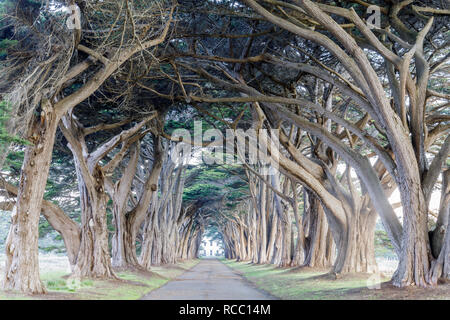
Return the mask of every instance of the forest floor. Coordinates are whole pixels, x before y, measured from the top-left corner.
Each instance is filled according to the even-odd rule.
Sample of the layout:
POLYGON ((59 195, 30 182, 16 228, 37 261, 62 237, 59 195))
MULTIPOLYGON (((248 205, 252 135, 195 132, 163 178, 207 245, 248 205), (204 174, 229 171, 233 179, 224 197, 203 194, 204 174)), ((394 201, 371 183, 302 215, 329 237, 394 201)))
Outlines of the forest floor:
MULTIPOLYGON (((25 295, 17 293, 7 292, 0 290, 0 300, 8 299, 9 300, 75 300, 134 300, 139 299, 145 294, 160 287, 196 265, 200 260, 197 259, 178 263, 174 265, 157 266, 153 267, 151 272, 128 271, 117 271, 118 280, 93 280, 71 281, 68 277, 70 274, 70 268, 66 257, 55 255, 40 255, 40 266, 41 278, 48 291, 46 295, 25 295)), ((0 255, 0 274, 3 274, 4 262, 4 255, 0 255)))
POLYGON ((280 299, 295 300, 326 300, 330 299, 335 300, 371 300, 375 299, 386 300, 402 300, 409 299, 418 300, 439 299, 450 300, 450 284, 441 284, 434 288, 422 289, 424 288, 397 288, 390 284, 390 274, 371 275, 367 274, 361 274, 345 275, 338 279, 328 274, 328 270, 317 270, 309 268, 278 268, 272 265, 256 265, 246 262, 237 262, 233 260, 223 260, 221 261, 238 272, 257 287, 280 299))

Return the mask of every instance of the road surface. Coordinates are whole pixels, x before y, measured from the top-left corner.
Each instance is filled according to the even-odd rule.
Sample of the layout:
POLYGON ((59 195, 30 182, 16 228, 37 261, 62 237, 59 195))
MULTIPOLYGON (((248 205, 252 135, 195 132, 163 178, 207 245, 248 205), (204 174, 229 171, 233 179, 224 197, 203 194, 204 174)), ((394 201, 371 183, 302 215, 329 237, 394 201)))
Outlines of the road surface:
POLYGON ((191 269, 163 286, 149 293, 141 298, 144 300, 270 300, 275 298, 264 292, 257 289, 245 279, 223 263, 216 259, 206 259, 201 261, 191 269))

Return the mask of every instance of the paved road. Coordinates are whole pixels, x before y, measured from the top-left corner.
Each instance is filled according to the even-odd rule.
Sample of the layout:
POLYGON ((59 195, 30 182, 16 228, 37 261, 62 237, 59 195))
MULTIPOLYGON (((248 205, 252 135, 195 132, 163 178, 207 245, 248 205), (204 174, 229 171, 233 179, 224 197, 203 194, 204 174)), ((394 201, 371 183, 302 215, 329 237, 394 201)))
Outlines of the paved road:
POLYGON ((144 296, 142 300, 268 300, 275 298, 255 288, 245 279, 230 268, 216 259, 205 259, 183 274, 159 288, 144 296))

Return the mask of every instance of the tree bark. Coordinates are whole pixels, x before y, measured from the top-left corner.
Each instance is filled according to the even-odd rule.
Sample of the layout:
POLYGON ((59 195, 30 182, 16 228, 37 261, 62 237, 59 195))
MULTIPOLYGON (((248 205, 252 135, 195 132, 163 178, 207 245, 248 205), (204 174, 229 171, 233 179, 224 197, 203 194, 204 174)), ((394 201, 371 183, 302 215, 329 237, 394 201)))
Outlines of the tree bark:
POLYGON ((450 233, 448 231, 450 227, 450 222, 447 225, 447 230, 442 248, 439 255, 437 259, 432 262, 431 275, 431 282, 433 285, 437 284, 439 279, 443 279, 447 281, 450 280, 450 233))
POLYGON ((450 169, 446 169, 442 174, 442 183, 441 190, 440 209, 435 229, 431 233, 432 254, 436 259, 432 261, 431 274, 431 282, 434 286, 440 278, 448 280, 450 279, 450 208, 450 169))
POLYGON ((112 266, 116 268, 121 268, 138 267, 139 265, 137 258, 135 243, 136 239, 133 239, 133 228, 132 217, 128 214, 126 214, 128 200, 132 182, 135 174, 138 162, 140 147, 139 149, 139 142, 134 144, 131 148, 130 158, 120 180, 115 184, 112 191, 113 211, 115 229, 112 241, 112 266))
MULTIPOLYGON (((79 249, 81 234, 79 225, 68 217, 59 206, 47 200, 43 200, 41 213, 53 228, 62 236, 65 246, 70 265, 73 271, 74 264, 75 265, 79 249)), ((18 188, 11 184, 5 181, 2 181, 1 186, 8 194, 17 197, 18 192, 18 188)), ((16 201, 11 202, 6 202, 7 207, 2 209, 7 211, 14 210, 14 206, 16 206, 16 201)))
MULTIPOLYGON (((5 289, 12 290, 20 290, 27 293, 45 293, 45 289, 39 278, 38 247, 38 228, 39 216, 49 170, 56 131, 60 118, 68 111, 95 92, 111 74, 131 57, 142 50, 159 45, 165 40, 172 22, 173 6, 168 20, 165 25, 160 37, 139 44, 125 50, 117 56, 117 60, 112 61, 98 71, 81 89, 57 102, 53 105, 45 98, 41 99, 41 115, 32 117, 30 128, 27 134, 33 145, 27 147, 22 168, 18 196, 16 214, 13 218, 6 244, 6 262, 5 275, 3 284, 5 289)), ((65 81, 69 81, 85 69, 74 67, 78 72, 70 69, 64 78, 65 81)), ((52 96, 57 96, 60 92, 52 92, 52 96)), ((62 88, 63 83, 57 87, 62 88)))
POLYGON ((112 250, 112 265, 114 268, 125 269, 141 269, 137 255, 136 248, 136 240, 137 236, 134 230, 134 220, 128 214, 117 219, 115 222, 116 227, 114 237, 113 235, 112 250))
POLYGON ((414 179, 409 180, 408 175, 402 177, 397 177, 403 205, 403 244, 398 268, 395 273, 392 280, 394 285, 400 287, 415 285, 423 287, 427 287, 430 282, 429 276, 431 251, 427 227, 427 209, 424 196, 419 181, 414 182, 414 179))
POLYGON ((257 264, 263 264, 267 263, 267 217, 266 206, 267 188, 264 183, 260 183, 259 192, 259 220, 258 218, 259 224, 257 225, 259 228, 258 232, 259 236, 257 264))
MULTIPOLYGON (((154 149, 152 169, 146 179, 137 205, 133 210, 128 213, 131 225, 131 248, 134 246, 139 229, 147 217, 147 221, 144 223, 143 240, 141 248, 141 255, 138 260, 141 266, 148 270, 153 262, 157 263, 161 263, 160 251, 161 237, 159 234, 158 207, 158 198, 157 194, 158 188, 158 181, 164 166, 167 154, 162 144, 162 140, 159 136, 155 136, 153 140, 153 151, 154 149)), ((132 254, 136 254, 134 248, 132 254)), ((159 120, 163 120, 162 115, 159 120)))
POLYGON ((307 195, 305 201, 308 204, 305 211, 305 215, 303 219, 303 227, 305 234, 305 258, 304 265, 308 267, 317 268, 328 268, 332 266, 335 258, 334 247, 335 249, 334 242, 331 236, 331 232, 328 227, 328 225, 323 208, 318 198, 310 192, 306 191, 307 195))
POLYGON ((295 222, 297 229, 297 237, 294 249, 294 254, 291 262, 291 266, 299 266, 303 264, 305 259, 305 235, 304 230, 298 208, 298 200, 297 185, 291 178, 291 185, 293 196, 293 201, 292 205, 295 222))
POLYGON ((6 260, 5 273, 3 285, 6 290, 19 290, 26 293, 39 294, 47 292, 41 281, 39 275, 38 248, 38 227, 43 197, 47 181, 55 135, 59 120, 58 116, 49 101, 42 99, 41 104, 43 115, 33 117, 28 137, 32 144, 26 148, 24 160, 22 167, 19 187, 17 197, 17 209, 12 215, 11 224, 6 243, 6 260))
POLYGON ((60 127, 64 135, 68 141, 68 145, 73 154, 77 177, 80 196, 82 221, 81 226, 81 244, 73 274, 78 277, 111 278, 116 277, 112 269, 110 254, 109 250, 106 208, 107 203, 105 171, 110 172, 116 167, 125 154, 130 145, 140 137, 139 130, 158 114, 156 113, 146 118, 132 127, 111 138, 91 152, 88 151, 85 136, 99 130, 84 127, 70 111, 62 119, 60 127), (123 144, 121 150, 102 168, 99 163, 110 151, 119 145, 123 144))
POLYGON ((81 170, 77 159, 75 159, 80 195, 82 217, 81 222, 81 242, 76 264, 73 273, 74 277, 85 278, 117 278, 112 268, 109 250, 106 208, 107 198, 104 187, 104 178, 102 170, 99 166, 96 166, 91 174, 95 183, 90 186, 87 185, 85 179, 91 177, 85 177, 81 170))
POLYGON ((357 272, 370 273, 374 273, 378 271, 378 268, 375 260, 374 247, 374 232, 376 221, 376 214, 373 212, 365 215, 358 213, 354 219, 351 219, 346 227, 347 231, 341 233, 342 237, 337 243, 338 254, 332 271, 337 274, 342 273, 353 273, 357 272))
POLYGON ((283 267, 287 267, 291 265, 292 259, 292 251, 291 253, 292 245, 292 236, 291 234, 292 224, 290 220, 290 215, 289 217, 288 212, 285 212, 285 216, 282 222, 281 223, 281 233, 282 237, 281 250, 281 258, 280 262, 277 266, 283 267))

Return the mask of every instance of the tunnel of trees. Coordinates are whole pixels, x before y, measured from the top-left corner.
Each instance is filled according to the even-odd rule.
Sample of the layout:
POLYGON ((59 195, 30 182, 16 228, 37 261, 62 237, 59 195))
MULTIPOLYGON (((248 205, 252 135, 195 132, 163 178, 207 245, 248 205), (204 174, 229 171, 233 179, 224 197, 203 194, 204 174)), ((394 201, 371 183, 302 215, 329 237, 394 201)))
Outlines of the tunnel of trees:
POLYGON ((375 258, 376 226, 379 222, 399 262, 391 281, 397 287, 430 287, 450 279, 450 209, 449 6, 445 1, 356 0, 352 1, 270 0, 215 1, 211 0, 146 1, 132 0, 0 0, 0 71, 1 209, 11 212, 11 224, 5 243, 6 265, 2 280, 4 289, 33 293, 47 292, 39 276, 38 247, 39 230, 44 223, 58 232, 63 240, 73 276, 81 278, 116 278, 117 269, 151 270, 152 266, 197 258, 203 235, 212 234, 223 242, 226 258, 253 263, 328 269, 333 274, 378 272, 375 258), (398 204, 388 200, 396 190, 400 195, 398 204), (263 149, 262 158, 250 160, 263 149))

